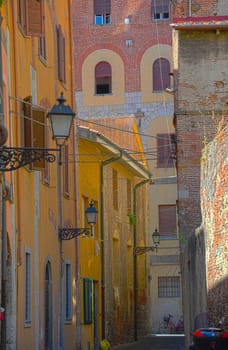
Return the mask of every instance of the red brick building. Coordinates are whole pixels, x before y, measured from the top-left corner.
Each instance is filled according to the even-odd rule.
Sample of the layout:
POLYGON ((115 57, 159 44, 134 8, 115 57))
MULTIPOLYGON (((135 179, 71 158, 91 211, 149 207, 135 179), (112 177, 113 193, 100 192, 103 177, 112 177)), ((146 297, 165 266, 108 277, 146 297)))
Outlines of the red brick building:
MULTIPOLYGON (((177 145, 178 211, 179 229, 181 234, 183 291, 186 339, 188 347, 190 340, 190 333, 195 327, 206 326, 211 320, 214 325, 216 321, 214 316, 215 302, 212 308, 211 298, 207 299, 208 294, 212 295, 212 275, 217 276, 219 272, 215 264, 214 271, 210 261, 210 272, 206 259, 215 231, 209 237, 201 211, 200 181, 201 161, 204 156, 203 150, 206 144, 214 138, 222 119, 227 123, 228 79, 227 61, 228 19, 228 9, 226 1, 181 1, 175 0, 173 4, 174 13, 173 28, 174 64, 175 118, 177 145)), ((223 305, 220 309, 221 313, 217 313, 217 318, 223 318, 227 304, 227 297, 225 293, 219 302, 223 305)), ((204 215, 206 211, 206 202, 204 202, 204 215)), ((220 229, 226 222, 220 222, 220 229)), ((221 264, 226 263, 222 259, 221 264)))

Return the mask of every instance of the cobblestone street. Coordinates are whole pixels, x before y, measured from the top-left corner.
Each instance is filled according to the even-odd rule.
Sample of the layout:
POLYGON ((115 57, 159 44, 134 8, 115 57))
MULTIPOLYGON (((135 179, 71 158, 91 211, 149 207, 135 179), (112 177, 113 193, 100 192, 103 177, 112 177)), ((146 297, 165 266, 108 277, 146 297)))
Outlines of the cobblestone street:
POLYGON ((139 340, 139 341, 127 344, 120 345, 112 348, 112 350, 185 350, 184 343, 184 336, 170 336, 156 335, 152 335, 150 336, 149 336, 139 340))

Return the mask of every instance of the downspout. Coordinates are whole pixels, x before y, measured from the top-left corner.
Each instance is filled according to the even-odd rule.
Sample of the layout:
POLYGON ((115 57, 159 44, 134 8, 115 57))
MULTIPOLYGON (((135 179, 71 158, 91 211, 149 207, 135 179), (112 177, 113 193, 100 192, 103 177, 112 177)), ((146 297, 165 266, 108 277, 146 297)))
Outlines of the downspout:
MULTIPOLYGON (((134 281, 134 340, 137 341, 138 339, 137 325, 138 325, 137 309, 138 289, 137 267, 137 257, 134 253, 136 247, 137 241, 137 228, 136 224, 134 224, 133 235, 133 261, 134 281)), ((152 180, 153 179, 149 178, 147 179, 142 181, 138 183, 134 186, 133 195, 133 214, 136 219, 137 210, 136 201, 136 193, 139 188, 149 182, 151 184, 152 184, 152 180)))
POLYGON ((105 324, 105 270, 104 268, 105 264, 104 243, 104 167, 110 164, 111 163, 116 162, 122 158, 122 151, 120 151, 120 154, 116 157, 111 158, 101 162, 100 173, 101 174, 100 181, 101 191, 100 195, 101 199, 100 208, 101 208, 100 212, 101 212, 100 216, 101 228, 101 287, 102 295, 101 293, 102 305, 102 339, 106 339, 105 324))
POLYGON ((190 18, 192 15, 192 0, 189 0, 188 8, 188 12, 190 12, 188 14, 190 18))

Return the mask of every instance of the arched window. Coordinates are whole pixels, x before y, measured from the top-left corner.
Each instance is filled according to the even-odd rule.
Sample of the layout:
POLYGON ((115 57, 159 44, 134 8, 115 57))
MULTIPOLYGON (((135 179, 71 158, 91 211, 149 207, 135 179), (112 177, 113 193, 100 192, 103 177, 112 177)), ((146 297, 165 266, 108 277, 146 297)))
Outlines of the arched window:
POLYGON ((168 60, 164 58, 159 58, 153 62, 153 91, 156 92, 161 92, 170 87, 170 64, 168 60))
POLYGON ((100 94, 110 94, 112 89, 111 88, 112 73, 110 64, 106 62, 100 62, 96 65, 95 70, 95 93, 99 95, 100 94))

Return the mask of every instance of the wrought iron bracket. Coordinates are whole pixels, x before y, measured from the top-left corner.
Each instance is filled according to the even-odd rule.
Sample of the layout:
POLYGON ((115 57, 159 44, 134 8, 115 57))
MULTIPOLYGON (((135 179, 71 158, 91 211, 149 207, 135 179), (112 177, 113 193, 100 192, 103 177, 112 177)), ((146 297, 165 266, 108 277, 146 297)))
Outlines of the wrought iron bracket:
POLYGON ((50 152, 60 152, 60 149, 33 148, 13 147, 4 147, 4 146, 0 148, 0 171, 5 172, 9 171, 13 171, 30 164, 35 163, 33 162, 44 160, 50 163, 55 162, 56 156, 50 152))
POLYGON ((89 228, 59 228, 59 236, 60 240, 70 240, 78 236, 83 235, 89 235, 91 233, 91 229, 89 228))
POLYGON ((141 255, 146 253, 150 251, 156 251, 157 253, 158 247, 156 246, 146 246, 144 247, 135 247, 134 254, 137 255, 141 255))

